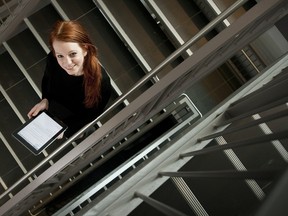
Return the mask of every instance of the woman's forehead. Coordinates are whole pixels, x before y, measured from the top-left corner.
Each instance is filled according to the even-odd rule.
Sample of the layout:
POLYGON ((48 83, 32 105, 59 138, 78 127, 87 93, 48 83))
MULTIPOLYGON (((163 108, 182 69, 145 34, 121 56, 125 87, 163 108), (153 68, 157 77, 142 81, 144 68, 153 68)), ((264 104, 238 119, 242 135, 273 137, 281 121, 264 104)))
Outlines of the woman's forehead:
POLYGON ((81 51, 82 49, 78 43, 72 42, 67 42, 55 40, 52 45, 55 52, 56 53, 62 53, 60 54, 70 53, 72 51, 81 51))

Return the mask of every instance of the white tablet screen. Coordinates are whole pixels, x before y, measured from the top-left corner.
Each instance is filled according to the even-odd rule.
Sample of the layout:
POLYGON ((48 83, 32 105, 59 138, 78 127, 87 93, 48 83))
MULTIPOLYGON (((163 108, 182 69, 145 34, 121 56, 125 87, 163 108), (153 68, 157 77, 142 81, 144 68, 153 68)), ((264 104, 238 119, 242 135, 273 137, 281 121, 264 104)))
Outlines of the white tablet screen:
POLYGON ((62 126, 60 125, 50 117, 44 112, 43 112, 29 124, 17 133, 28 142, 37 150, 39 149, 53 137, 62 129, 62 126))
POLYGON ((37 155, 43 150, 47 147, 62 133, 67 129, 67 125, 66 125, 61 121, 52 115, 47 111, 45 110, 40 113, 34 118, 29 120, 13 132, 12 135, 15 138, 36 155, 37 155))

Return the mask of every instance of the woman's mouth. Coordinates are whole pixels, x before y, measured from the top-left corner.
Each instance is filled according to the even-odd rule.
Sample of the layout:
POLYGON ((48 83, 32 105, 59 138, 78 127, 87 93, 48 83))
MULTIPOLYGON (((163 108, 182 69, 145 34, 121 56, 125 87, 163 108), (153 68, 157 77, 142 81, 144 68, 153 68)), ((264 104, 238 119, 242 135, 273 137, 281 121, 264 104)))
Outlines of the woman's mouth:
POLYGON ((74 65, 70 67, 66 67, 66 70, 73 70, 73 68, 77 65, 74 65))

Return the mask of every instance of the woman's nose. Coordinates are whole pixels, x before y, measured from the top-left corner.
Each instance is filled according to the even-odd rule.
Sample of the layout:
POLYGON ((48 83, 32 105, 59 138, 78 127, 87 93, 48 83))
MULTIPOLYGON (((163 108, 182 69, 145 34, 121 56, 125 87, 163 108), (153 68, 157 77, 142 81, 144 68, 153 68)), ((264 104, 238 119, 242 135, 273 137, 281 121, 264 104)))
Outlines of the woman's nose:
POLYGON ((68 57, 64 59, 64 64, 68 65, 72 63, 72 61, 70 57, 68 57))

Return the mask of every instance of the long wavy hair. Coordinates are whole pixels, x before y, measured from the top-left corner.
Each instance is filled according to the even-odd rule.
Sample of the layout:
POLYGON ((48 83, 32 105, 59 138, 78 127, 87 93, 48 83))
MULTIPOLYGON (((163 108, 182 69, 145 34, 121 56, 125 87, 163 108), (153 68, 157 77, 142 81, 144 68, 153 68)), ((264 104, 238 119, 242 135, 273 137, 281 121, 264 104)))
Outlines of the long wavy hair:
POLYGON ((85 107, 90 108, 97 104, 101 97, 100 93, 102 76, 101 71, 101 67, 99 63, 98 58, 97 48, 93 45, 91 40, 87 32, 84 28, 79 22, 75 21, 57 21, 54 25, 51 32, 50 31, 49 44, 55 56, 55 52, 52 45, 55 40, 66 42, 71 42, 78 43, 81 48, 85 51, 87 51, 84 62, 83 67, 84 77, 83 86, 84 84, 85 97, 84 101, 85 107))

